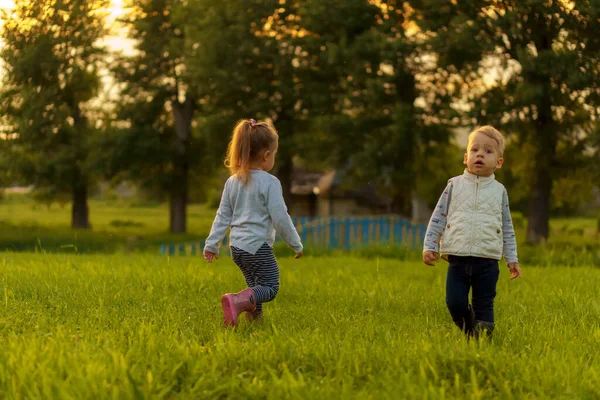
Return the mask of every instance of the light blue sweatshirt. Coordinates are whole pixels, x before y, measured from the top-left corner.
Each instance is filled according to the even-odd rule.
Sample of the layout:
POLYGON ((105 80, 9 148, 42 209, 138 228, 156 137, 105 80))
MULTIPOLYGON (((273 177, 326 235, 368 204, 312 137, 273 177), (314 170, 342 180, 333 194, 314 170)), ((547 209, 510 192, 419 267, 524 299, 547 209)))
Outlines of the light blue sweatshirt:
POLYGON ((299 236, 287 211, 280 182, 276 177, 262 170, 250 170, 250 181, 246 185, 234 175, 227 180, 222 196, 221 202, 209 236, 206 240, 204 250, 214 253, 218 253, 220 243, 226 235, 227 229, 231 227, 230 238, 230 245, 255 255, 264 242, 273 247, 276 233, 293 249, 298 253, 302 251, 303 247, 299 236))

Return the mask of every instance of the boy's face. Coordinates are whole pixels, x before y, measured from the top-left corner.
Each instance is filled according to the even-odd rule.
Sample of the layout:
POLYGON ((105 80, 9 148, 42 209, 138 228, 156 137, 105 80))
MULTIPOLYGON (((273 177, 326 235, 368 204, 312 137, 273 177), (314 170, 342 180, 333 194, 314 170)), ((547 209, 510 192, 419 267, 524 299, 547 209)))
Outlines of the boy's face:
POLYGON ((499 155, 497 142, 493 139, 482 133, 477 133, 472 138, 468 145, 467 152, 464 156, 464 164, 467 165, 467 170, 471 173, 479 176, 486 177, 491 176, 495 170, 501 168, 504 160, 499 155))

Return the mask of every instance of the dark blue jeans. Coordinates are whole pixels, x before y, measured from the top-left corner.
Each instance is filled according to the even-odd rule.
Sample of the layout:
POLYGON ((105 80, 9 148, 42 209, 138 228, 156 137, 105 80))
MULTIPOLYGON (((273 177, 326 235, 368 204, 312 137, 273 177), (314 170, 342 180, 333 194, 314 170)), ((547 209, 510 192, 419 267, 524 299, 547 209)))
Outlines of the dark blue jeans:
POLYGON ((483 321, 494 324, 494 301, 496 294, 496 287, 499 276, 499 264, 497 260, 477 257, 466 257, 449 255, 448 259, 449 263, 446 284, 446 303, 453 320, 461 329, 468 329, 471 312, 468 307, 469 292, 472 287, 472 308, 474 312, 476 321, 483 321))

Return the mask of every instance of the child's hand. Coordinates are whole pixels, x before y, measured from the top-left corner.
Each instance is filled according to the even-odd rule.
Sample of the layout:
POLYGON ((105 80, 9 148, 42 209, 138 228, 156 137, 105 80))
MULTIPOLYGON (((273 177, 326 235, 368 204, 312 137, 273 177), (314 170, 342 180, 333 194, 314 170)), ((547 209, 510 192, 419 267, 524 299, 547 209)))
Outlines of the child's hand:
POLYGON ((212 263, 213 258, 217 260, 218 260, 218 254, 210 252, 205 250, 203 253, 204 257, 208 263, 212 263))
POLYGON ((303 255, 303 251, 302 251, 298 253, 296 253, 295 258, 296 259, 298 259, 302 257, 303 255))
POLYGON ((522 272, 518 263, 514 262, 515 263, 508 263, 508 265, 510 272, 510 280, 512 280, 516 278, 521 278, 522 276, 522 272))
POLYGON ((439 261, 439 255, 437 252, 431 251, 426 251, 423 255, 423 262, 428 265, 433 266, 434 266, 436 261, 439 261))

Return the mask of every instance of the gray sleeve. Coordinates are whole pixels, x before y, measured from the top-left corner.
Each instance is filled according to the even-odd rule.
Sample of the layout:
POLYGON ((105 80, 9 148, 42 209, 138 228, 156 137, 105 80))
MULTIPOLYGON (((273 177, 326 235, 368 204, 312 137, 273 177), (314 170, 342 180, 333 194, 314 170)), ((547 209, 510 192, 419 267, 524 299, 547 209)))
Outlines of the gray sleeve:
POLYGON ((282 239, 293 249, 298 253, 302 252, 303 246, 297 231, 287 211, 287 208, 282 193, 282 188, 279 181, 275 180, 269 185, 267 195, 267 208, 275 229, 282 239))
POLYGON ((502 204, 503 237, 503 254, 508 264, 509 263, 518 262, 517 252, 516 237, 512 221, 507 192, 508 191, 504 190, 502 204))
POLYGON ((232 220, 233 212, 229 198, 228 181, 227 181, 224 188, 220 204, 208 238, 206 240, 204 250, 217 254, 219 251, 220 244, 224 238, 232 220))
POLYGON ((440 197, 430 219, 425 236, 423 249, 423 253, 430 251, 439 252, 439 243, 443 233, 446 224, 448 211, 452 192, 452 182, 450 181, 440 197))

